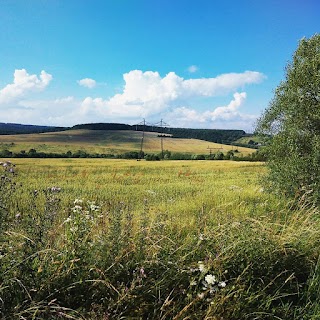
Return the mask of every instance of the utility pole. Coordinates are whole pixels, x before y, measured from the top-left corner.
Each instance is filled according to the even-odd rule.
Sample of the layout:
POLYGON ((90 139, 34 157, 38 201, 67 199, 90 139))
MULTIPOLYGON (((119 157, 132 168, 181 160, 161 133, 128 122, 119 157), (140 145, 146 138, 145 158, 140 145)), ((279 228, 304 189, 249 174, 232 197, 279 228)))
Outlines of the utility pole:
MULTIPOLYGON (((163 143, 163 132, 161 132, 161 149, 162 159, 164 158, 164 154, 163 143)), ((161 119, 160 123, 160 127, 163 128, 163 119, 161 119)), ((161 131, 163 131, 162 128, 161 131)))
POLYGON ((167 124, 162 120, 164 119, 161 119, 160 124, 161 131, 160 134, 161 146, 161 150, 162 160, 164 157, 164 146, 163 139, 165 136, 164 130, 165 126, 168 126, 168 124, 167 124))
MULTIPOLYGON (((137 132, 138 130, 141 126, 142 126, 142 134, 140 146, 140 151, 139 158, 140 160, 143 154, 143 147, 145 134, 145 130, 146 122, 144 118, 143 121, 139 123, 135 124, 136 130, 137 132)), ((139 130, 140 132, 141 130, 141 129, 139 130)))
POLYGON ((140 156, 141 157, 143 153, 143 146, 145 131, 145 125, 146 123, 144 118, 143 121, 143 129, 141 141, 140 156))

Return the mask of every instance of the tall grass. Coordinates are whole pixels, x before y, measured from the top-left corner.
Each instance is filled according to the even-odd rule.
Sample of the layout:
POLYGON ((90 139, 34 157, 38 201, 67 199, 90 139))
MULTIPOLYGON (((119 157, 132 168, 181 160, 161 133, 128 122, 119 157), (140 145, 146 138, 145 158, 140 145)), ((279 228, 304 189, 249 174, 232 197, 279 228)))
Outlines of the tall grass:
POLYGON ((319 246, 320 234, 318 210, 307 206, 295 206, 282 199, 276 199, 262 191, 258 183, 259 174, 265 169, 260 164, 225 162, 199 162, 151 163, 130 161, 70 160, 20 160, 15 169, 17 176, 6 167, 1 185, 0 292, 0 314, 3 319, 256 319, 316 319, 320 318, 319 297, 319 246))

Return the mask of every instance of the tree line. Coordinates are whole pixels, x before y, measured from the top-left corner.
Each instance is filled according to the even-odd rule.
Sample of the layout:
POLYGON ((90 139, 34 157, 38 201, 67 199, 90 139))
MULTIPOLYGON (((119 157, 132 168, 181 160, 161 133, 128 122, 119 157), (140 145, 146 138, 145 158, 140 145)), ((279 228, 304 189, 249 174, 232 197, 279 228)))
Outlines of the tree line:
POLYGON ((266 159, 263 151, 258 150, 249 155, 244 156, 237 151, 239 150, 230 150, 226 153, 220 152, 209 154, 194 154, 179 152, 171 152, 167 150, 159 153, 147 153, 139 151, 130 151, 118 154, 106 153, 89 153, 83 150, 71 151, 60 153, 55 153, 39 152, 33 148, 28 151, 22 150, 18 152, 13 152, 7 149, 0 150, 0 157, 5 158, 95 158, 118 159, 132 159, 152 161, 165 160, 224 160, 247 161, 265 161, 266 159))

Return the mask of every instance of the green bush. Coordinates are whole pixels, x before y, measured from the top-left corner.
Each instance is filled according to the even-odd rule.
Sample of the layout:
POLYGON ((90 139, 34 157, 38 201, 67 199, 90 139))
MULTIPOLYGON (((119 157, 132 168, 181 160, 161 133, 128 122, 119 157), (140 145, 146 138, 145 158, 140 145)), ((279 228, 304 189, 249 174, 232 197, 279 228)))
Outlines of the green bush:
POLYGON ((271 190, 294 197, 307 196, 311 202, 319 204, 320 200, 320 159, 319 155, 320 141, 320 99, 319 95, 320 89, 320 79, 319 75, 320 65, 320 35, 316 34, 309 39, 302 39, 298 47, 286 69, 286 78, 277 88, 269 107, 260 118, 257 128, 258 133, 273 137, 265 148, 265 154, 268 160, 269 172, 267 179, 267 184, 271 190))

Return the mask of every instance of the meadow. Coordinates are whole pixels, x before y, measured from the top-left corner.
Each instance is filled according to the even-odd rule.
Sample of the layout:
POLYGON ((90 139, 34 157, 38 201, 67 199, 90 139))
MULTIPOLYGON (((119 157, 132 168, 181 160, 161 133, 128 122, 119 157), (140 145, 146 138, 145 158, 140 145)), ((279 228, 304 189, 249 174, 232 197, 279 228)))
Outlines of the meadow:
POLYGON ((3 319, 216 319, 320 319, 319 292, 318 286, 320 274, 318 263, 320 235, 319 211, 301 201, 299 206, 281 196, 268 194, 259 183, 266 169, 263 163, 223 161, 168 161, 152 162, 129 160, 82 159, 14 159, 15 166, 3 160, 3 175, 1 179, 0 272, 0 314, 3 319))
MULTIPOLYGON (((26 134, 12 135, 0 135, 0 150, 6 149, 12 152, 21 152, 22 149, 27 152, 31 149, 36 149, 37 152, 54 153, 65 153, 69 151, 74 152, 81 150, 91 154, 98 153, 113 153, 117 154, 132 151, 140 151, 141 147, 142 131, 102 130, 94 130, 78 129, 47 133, 26 134)), ((215 151, 220 151, 225 153, 236 148, 230 145, 224 145, 202 140, 193 139, 163 138, 164 149, 173 152, 179 152, 197 154, 209 154, 208 146, 215 151)), ((159 153, 161 150, 161 139, 158 137, 159 133, 153 132, 145 132, 143 147, 143 151, 147 153, 159 153)), ((236 147, 241 155, 245 156, 254 152, 255 150, 248 148, 240 147, 236 147)))

